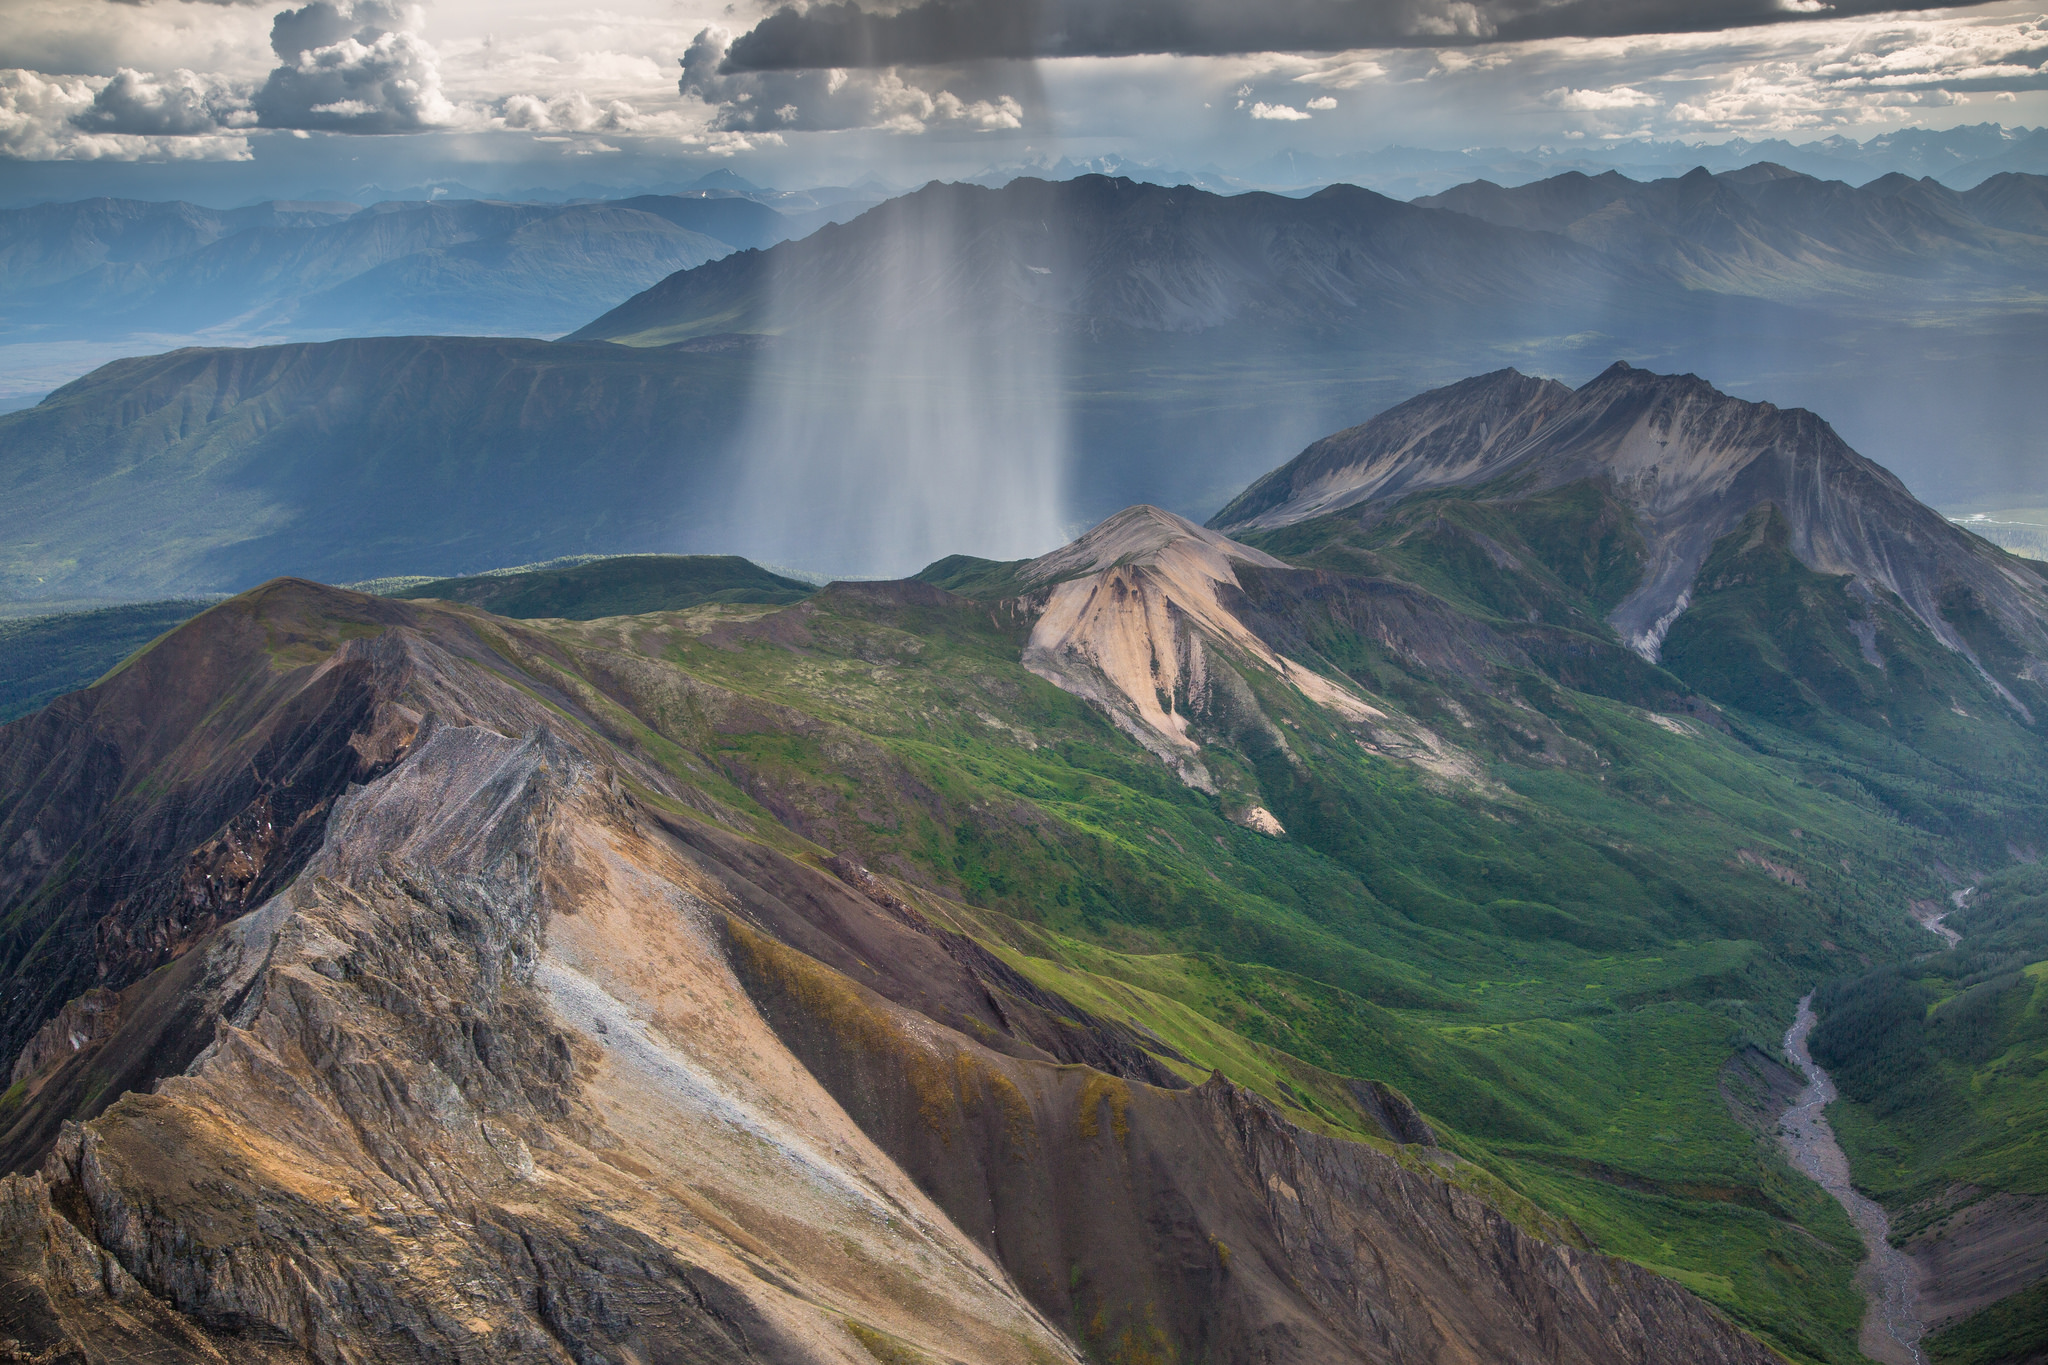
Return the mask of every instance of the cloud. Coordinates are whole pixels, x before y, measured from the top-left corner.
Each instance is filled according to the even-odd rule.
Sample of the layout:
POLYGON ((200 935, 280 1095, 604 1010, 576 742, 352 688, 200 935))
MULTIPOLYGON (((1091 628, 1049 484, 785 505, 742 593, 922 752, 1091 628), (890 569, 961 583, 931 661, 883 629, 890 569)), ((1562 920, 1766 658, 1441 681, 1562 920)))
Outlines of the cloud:
POLYGON ((144 160, 248 160, 251 155, 248 139, 237 134, 164 132, 164 128, 191 116, 182 96, 192 92, 177 78, 168 89, 126 70, 113 79, 50 75, 16 69, 0 71, 0 158, 23 160, 135 161, 144 160), (104 103, 101 97, 119 82, 123 88, 104 103))
POLYGON ((73 116, 73 124, 86 131, 162 137, 187 137, 252 126, 257 121, 246 95, 221 82, 180 69, 168 77, 152 76, 124 67, 94 95, 91 105, 73 116))
POLYGON ((302 8, 280 12, 273 21, 271 45, 280 61, 252 101, 263 127, 362 133, 412 132, 452 126, 461 121, 463 112, 443 95, 437 53, 419 34, 424 14, 419 6, 378 0, 314 0, 302 8))
POLYGON ((1347 54, 1331 64, 1319 64, 1314 71, 1297 76, 1295 80, 1341 89, 1353 89, 1365 84, 1379 82, 1388 76, 1388 68, 1383 61, 1356 54, 1347 54))
POLYGON ((714 132, 765 133, 870 128, 906 133, 941 127, 988 131, 1022 128, 1024 107, 1013 93, 957 94, 938 83, 948 80, 948 73, 932 73, 938 81, 914 71, 907 75, 895 70, 727 71, 730 34, 716 28, 700 31, 682 59, 678 91, 716 107, 710 126, 714 132))
POLYGON ((857 0, 822 0, 803 8, 785 4, 730 44, 721 73, 944 66, 973 61, 1158 54, 1209 56, 1271 52, 1332 52, 1405 46, 1437 46, 1580 36, 1698 32, 1899 10, 1896 0, 1483 0, 1272 0, 1256 5, 1216 0, 927 0, 893 9, 864 10, 857 0))
POLYGON ((1545 97, 1548 102, 1560 108, 1579 111, 1603 111, 1655 107, 1661 103, 1657 96, 1625 86, 1603 90, 1562 88, 1550 91, 1545 97))
POLYGON ((1674 125, 1719 131, 1790 132, 1895 120, 1905 111, 1958 105, 1969 93, 2003 94, 2048 88, 2048 18, 2030 17, 2014 21, 1957 23, 1894 21, 1871 23, 1806 53, 1740 64, 1702 90, 1673 101, 1666 117, 1674 125))
POLYGON ((1310 110, 1319 111, 1335 110, 1338 106, 1338 102, 1334 97, 1325 95, 1310 99, 1305 106, 1310 110))
POLYGON ((588 133, 682 132, 685 126, 680 115, 672 111, 645 115, 624 99, 596 103, 580 92, 548 99, 526 94, 509 96, 499 103, 498 115, 503 128, 541 133, 565 132, 588 133))
MULTIPOLYGON (((672 138, 686 148, 726 156, 782 144, 783 139, 776 133, 751 134, 706 130, 702 120, 680 110, 643 111, 625 100, 594 101, 579 92, 547 99, 525 93, 499 100, 493 124, 503 129, 535 133, 539 141, 574 141, 573 135, 612 134, 672 138)), ((595 140, 581 142, 573 149, 576 154, 620 149, 595 140)))
POLYGON ((1814 64, 1815 78, 1841 88, 1907 90, 1939 87, 1951 90, 2007 90, 2048 88, 2048 16, 2016 23, 1965 25, 1901 24, 1878 27, 1823 50, 1814 64))
POLYGON ((1289 121, 1298 121, 1310 119, 1313 115, 1289 106, 1257 102, 1251 106, 1250 117, 1256 120, 1289 121))

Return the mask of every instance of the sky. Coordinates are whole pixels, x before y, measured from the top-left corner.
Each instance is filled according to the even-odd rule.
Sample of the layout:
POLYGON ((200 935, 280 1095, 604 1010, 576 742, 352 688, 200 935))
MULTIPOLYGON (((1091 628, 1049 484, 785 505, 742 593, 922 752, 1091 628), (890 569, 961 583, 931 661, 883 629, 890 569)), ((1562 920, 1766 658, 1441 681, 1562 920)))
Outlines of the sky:
POLYGON ((488 187, 672 181, 725 165, 763 184, 847 184, 871 174, 896 187, 1008 165, 1105 155, 1227 171, 1284 150, 1329 154, 1388 146, 1604 146, 1631 139, 1864 138, 1896 127, 2048 123, 2048 14, 2041 3, 1877 12, 1862 0, 982 0, 923 0, 898 7, 840 0, 797 8, 696 0, 434 0, 311 0, 0 0, 0 187, 35 163, 91 164, 97 187, 131 181, 148 197, 237 164, 338 188, 460 179, 488 187))

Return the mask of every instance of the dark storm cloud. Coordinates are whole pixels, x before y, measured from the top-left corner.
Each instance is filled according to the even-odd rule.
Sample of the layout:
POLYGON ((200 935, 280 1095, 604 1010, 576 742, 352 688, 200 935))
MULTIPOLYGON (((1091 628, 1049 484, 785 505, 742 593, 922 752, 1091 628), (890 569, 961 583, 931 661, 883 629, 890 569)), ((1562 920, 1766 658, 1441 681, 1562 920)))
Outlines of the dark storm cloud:
POLYGON ((785 6, 733 41, 721 70, 726 72, 945 65, 979 60, 1158 54, 1208 56, 1269 52, 1331 52, 1373 47, 1435 46, 1562 37, 1704 32, 1791 21, 1899 11, 1897 0, 1563 0, 1276 0, 1254 5, 1241 0, 929 0, 891 11, 866 10, 849 0, 799 7, 785 6))

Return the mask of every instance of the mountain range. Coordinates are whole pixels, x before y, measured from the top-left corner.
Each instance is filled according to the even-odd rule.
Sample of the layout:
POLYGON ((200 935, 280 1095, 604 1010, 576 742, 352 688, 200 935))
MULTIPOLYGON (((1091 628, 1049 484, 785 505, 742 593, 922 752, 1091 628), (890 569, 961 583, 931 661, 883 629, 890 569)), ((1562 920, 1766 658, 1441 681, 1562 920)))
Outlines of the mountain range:
MULTIPOLYGON (((2044 1221, 2028 1145, 1982 1140, 2048 1098, 2026 1059, 2038 915, 2025 894, 2048 800, 2048 574, 1934 515, 1811 414, 1732 399, 1697 379, 1615 366, 1578 388, 1502 371, 1420 395, 1257 480, 1207 527, 1142 504, 1031 560, 948 557, 909 579, 807 588, 733 561, 614 560, 365 593, 282 579, 213 606, 83 689, 0 729, 0 1023, 14 1070, 0 1107, 1 1333, 51 1358, 696 1360, 1859 1361, 1859 1232, 1779 1148, 1777 1122, 1801 1082, 1773 1058, 1802 993, 1913 963, 1938 943, 1914 918, 1966 876, 1990 886, 1989 919, 1960 915, 1961 953, 2000 954, 1977 1086, 1929 1090, 1945 1128, 1842 1118, 1854 1160, 1881 1163, 1942 1344, 2023 1331, 2044 1221), (1677 584, 1679 610, 1654 641, 1637 628, 1677 584)), ((1894 998, 1886 979, 1828 996, 1818 1041, 1861 1086, 1891 1063, 1857 1051, 1894 998)), ((1921 1003, 1922 1087, 1944 1085, 1963 1007, 1921 1003)))
POLYGON ((548 205, 477 201, 387 202, 374 205, 273 203, 222 212, 188 204, 101 200, 0 211, 0 327, 16 335, 117 336, 133 332, 199 333, 216 328, 271 335, 442 332, 552 334, 587 321, 594 304, 625 297, 666 276, 740 249, 768 245, 809 226, 746 198, 646 197, 596 203, 548 205))
POLYGON ((1518 311, 1539 305, 1572 320, 1627 326, 1632 308, 1699 312, 1699 293, 1904 311, 1903 288, 1949 304, 1986 292, 2007 300, 2038 295, 2048 277, 2048 178, 2006 173, 1959 195, 1936 182, 1889 175, 1859 189, 1760 162, 1741 171, 1638 183, 1612 171, 1595 178, 1573 173, 1510 190, 1482 180, 1407 205, 1352 186, 1332 186, 1298 201, 1258 193, 1226 197, 1091 175, 1060 182, 1017 180, 997 192, 966 185, 934 185, 773 253, 743 254, 708 268, 678 273, 574 333, 571 339, 656 344, 719 329, 772 331, 830 321, 859 296, 860 278, 845 261, 874 258, 888 241, 944 242, 945 274, 919 282, 919 301, 985 318, 998 300, 1061 329, 1199 332, 1229 325, 1336 331, 1388 312, 1480 310, 1497 328, 1519 331, 1518 311), (802 318, 771 315, 778 302, 802 318), (1467 219, 1509 230, 1489 234, 1467 219))
MULTIPOLYGON (((1582 141, 1528 148, 1470 147, 1452 151, 1393 145, 1370 152, 1331 155, 1285 150, 1232 172, 1237 188, 1289 189, 1344 181, 1402 197, 1433 194, 1477 178, 1517 185, 1574 172, 1596 177, 1610 169, 1640 179, 1679 176, 1699 165, 1715 172, 1734 171, 1767 160, 1810 176, 1856 184, 1890 174, 1933 178, 1959 191, 1999 173, 2048 174, 2048 130, 1987 123, 1942 129, 1906 128, 1858 139, 1839 134, 1798 144, 1783 138, 1737 138, 1719 143, 1640 139, 1590 145, 1582 141)), ((1130 170, 1134 178, 1159 178, 1130 170)))
POLYGON ((1679 178, 1642 184, 1612 171, 1593 177, 1572 173, 1511 190, 1480 180, 1417 201, 1502 224, 1560 234, 1610 254, 1636 259, 1694 288, 1772 296, 1807 290, 1869 299, 1874 277, 1917 282, 1937 280, 1944 291, 1966 288, 1965 280, 1994 295, 2040 290, 2048 244, 2048 178, 2004 172, 1959 193, 1934 180, 1892 173, 1859 188, 1819 180, 1764 161, 1717 177, 1700 168, 1679 178))
MULTIPOLYGON (((1649 183, 1573 176, 1512 190, 1476 184, 1415 206, 1342 186, 1302 199, 1170 189, 1099 177, 984 187, 936 184, 802 239, 736 252, 670 276, 559 341, 378 337, 250 349, 191 349, 107 366, 0 422, 0 463, 17 508, 0 561, 0 593, 11 599, 141 599, 236 590, 282 571, 347 582, 405 573, 445 576, 578 554, 741 550, 786 563, 806 552, 777 538, 740 448, 772 421, 819 433, 854 431, 879 450, 900 439, 915 394, 980 381, 963 367, 1002 364, 989 338, 1029 351, 1033 407, 1051 413, 1041 481, 1064 484, 1067 516, 1085 522, 1142 499, 1199 519, 1318 435, 1487 363, 1584 377, 1620 353, 1643 365, 1715 374, 1742 396, 1830 412, 1847 439, 1919 489, 1990 507, 2026 506, 2038 489, 2039 388, 2023 381, 2041 354, 2040 268, 2048 264, 2040 179, 2006 175, 1960 195, 1925 182, 1885 181, 1857 190, 1763 167, 1649 183), (873 383, 832 381, 844 356, 857 356, 873 383)), ((762 206, 732 198, 642 206, 416 206, 314 226, 258 227, 200 214, 130 220, 106 207, 97 227, 21 247, 22 270, 170 283, 194 261, 296 243, 394 240, 472 215, 563 239, 608 221, 639 246, 680 240, 664 213, 762 215, 762 206)), ((426 307, 433 285, 506 271, 559 300, 576 275, 504 245, 405 255, 278 308, 426 307)), ((792 525, 825 516, 844 532, 812 570, 872 575, 916 567, 880 528, 907 494, 885 471, 815 488, 793 474, 775 491, 792 525)), ((1002 451, 1003 429, 947 437, 1002 451)), ((578 236, 585 266, 618 240, 578 236)), ((336 281, 376 254, 333 257, 336 281)), ((247 271, 256 295, 289 279, 247 271)))

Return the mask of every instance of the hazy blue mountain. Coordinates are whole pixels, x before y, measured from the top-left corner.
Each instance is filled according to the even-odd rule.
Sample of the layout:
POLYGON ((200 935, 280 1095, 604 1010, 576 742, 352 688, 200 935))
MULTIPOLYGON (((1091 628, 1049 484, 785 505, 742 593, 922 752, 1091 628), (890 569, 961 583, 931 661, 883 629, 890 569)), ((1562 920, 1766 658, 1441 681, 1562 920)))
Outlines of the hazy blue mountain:
POLYGON ((0 316, 7 332, 23 337, 117 336, 132 332, 199 333, 215 326, 268 335, 422 332, 557 333, 586 320, 596 306, 732 250, 767 245, 800 226, 794 219, 744 196, 646 196, 620 201, 546 205, 480 201, 388 202, 361 209, 352 204, 268 204, 224 212, 191 205, 98 200, 0 212, 0 316))
POLYGON ((356 203, 268 203, 237 210, 217 210, 186 203, 157 203, 112 199, 96 199, 67 204, 47 204, 0 213, 0 287, 13 294, 67 281, 100 267, 134 267, 155 265, 185 257, 230 235, 263 229, 320 228, 343 221, 361 211, 356 203))
MULTIPOLYGON (((397 573, 450 575, 571 554, 740 553, 836 575, 902 571, 878 551, 813 542, 808 559, 759 535, 824 497, 832 525, 869 526, 918 492, 904 470, 990 457, 974 413, 916 426, 973 374, 944 362, 958 354, 1007 381, 1020 345, 1039 363, 1028 398, 1052 414, 1060 444, 1021 477, 1063 489, 1063 515, 1080 522, 1143 500, 1201 518, 1313 440, 1466 374, 1506 367, 1583 383, 1619 357, 1646 368, 1712 374, 1733 396, 1826 413, 1845 439, 1931 502, 2042 506, 2038 435, 2048 411, 2037 377, 2048 333, 2027 286, 1996 294, 1996 260, 2031 261, 2038 185, 2011 177, 1961 197, 1917 182, 1855 191, 1764 169, 1651 185, 1592 177, 1490 195, 1550 231, 1338 187, 1306 198, 1214 195, 1097 177, 985 187, 935 185, 808 237, 678 272, 559 343, 404 338, 181 353, 113 364, 0 421, 0 478, 21 514, 1 528, 0 593, 20 600, 234 591, 279 572, 346 582, 397 573), (825 434, 818 464, 780 470, 770 497, 752 471, 772 451, 763 416, 825 434), (833 484, 840 437, 858 427, 903 443, 889 473, 833 484), (881 406, 859 367, 901 366, 905 408, 881 406), (1624 227, 1581 241, 1577 226, 1620 206, 1624 227)), ((987 523, 941 507, 934 515, 947 550, 986 548, 987 523)))
POLYGON ((1595 252, 1551 234, 1499 228, 1464 215, 1417 208, 1353 186, 1333 186, 1302 201, 1261 193, 1226 196, 1092 175, 1066 181, 1015 179, 1000 189, 937 183, 812 237, 670 277, 579 330, 572 339, 661 344, 713 331, 773 330, 845 317, 868 299, 869 275, 859 267, 904 241, 919 243, 910 257, 929 260, 934 277, 905 283, 907 313, 973 320, 1009 315, 1013 308, 1042 326, 1064 330, 1196 333, 1231 325, 1334 329, 1391 310, 1541 307, 1582 314, 1574 302, 1602 292, 1615 273, 1595 252))
POLYGON ((1642 139, 1594 145, 1573 142, 1529 148, 1477 147, 1447 150, 1394 145, 1366 152, 1330 154, 1285 150, 1229 172, 1242 183, 1276 190, 1348 182, 1405 198, 1436 193, 1477 178, 1515 186, 1573 171, 1595 178, 1611 169, 1642 180, 1679 176, 1696 165, 1718 173, 1767 160, 1813 176, 1862 184, 1892 172, 1935 179, 1960 190, 2007 170, 2048 175, 2048 130, 1987 124, 1944 129, 1903 129, 1859 141, 1842 135, 1796 144, 1785 139, 1736 139, 1716 144, 1642 139))
POLYGON ((0 465, 10 498, 3 596, 16 600, 81 596, 55 590, 72 581, 104 584, 100 597, 163 598, 159 583, 259 581, 281 571, 345 583, 399 573, 450 577, 567 555, 669 550, 715 543, 728 475, 724 465, 749 364, 745 353, 696 354, 554 344, 517 338, 374 338, 249 349, 189 349, 110 365, 56 392, 36 408, 0 417, 0 465))
POLYGON ((1683 176, 1643 183, 1611 171, 1592 177, 1574 172, 1514 188, 1479 180, 1415 202, 1455 210, 1496 224, 1555 233, 1697 288, 1774 297, 1793 295, 1864 296, 1881 309, 1896 310, 1902 302, 1888 290, 1873 291, 1872 276, 1927 285, 1949 299, 1984 290, 2003 298, 2048 279, 2048 177, 2002 174, 1960 193, 1933 179, 1891 173, 1860 187, 1818 179, 1768 162, 1716 175, 1700 167, 1683 176))

